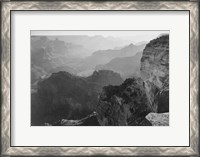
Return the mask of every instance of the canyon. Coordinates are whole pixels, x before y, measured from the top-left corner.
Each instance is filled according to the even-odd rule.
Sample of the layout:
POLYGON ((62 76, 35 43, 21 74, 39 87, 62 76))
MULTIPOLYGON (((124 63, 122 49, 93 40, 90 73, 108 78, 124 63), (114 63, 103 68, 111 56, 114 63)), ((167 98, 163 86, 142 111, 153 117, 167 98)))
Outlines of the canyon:
MULTIPOLYGON (((34 64, 32 67, 33 82, 37 82, 35 90, 31 95, 31 117, 33 126, 43 125, 64 126, 141 126, 164 125, 169 125, 166 120, 169 120, 169 35, 162 35, 144 45, 135 45, 131 44, 122 48, 110 50, 101 50, 94 53, 85 59, 72 63, 68 57, 69 65, 75 65, 74 69, 69 66, 63 64, 63 58, 58 56, 44 63, 44 57, 47 58, 45 49, 40 48, 40 60, 33 56, 34 64), (77 75, 81 68, 85 70, 92 68, 94 69, 89 76, 81 76, 77 75), (48 68, 55 64, 57 68, 48 68), (40 75, 45 75, 46 77, 41 78, 40 75), (160 120, 163 119, 163 124, 160 120)), ((58 42, 62 45, 63 49, 55 50, 61 53, 66 49, 62 42, 58 42)), ((46 38, 42 40, 49 42, 46 38)), ((49 52, 50 57, 54 56, 49 52)))

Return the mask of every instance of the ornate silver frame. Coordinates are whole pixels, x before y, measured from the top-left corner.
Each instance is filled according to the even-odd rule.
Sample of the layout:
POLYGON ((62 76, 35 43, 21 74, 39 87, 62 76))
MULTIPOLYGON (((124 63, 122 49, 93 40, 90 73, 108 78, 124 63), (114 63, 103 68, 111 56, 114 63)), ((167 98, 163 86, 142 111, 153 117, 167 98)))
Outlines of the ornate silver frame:
POLYGON ((187 156, 199 155, 199 104, 198 100, 199 92, 199 62, 198 58, 199 42, 199 1, 178 1, 174 2, 170 1, 158 1, 154 2, 134 1, 103 1, 99 2, 85 1, 69 1, 61 2, 34 1, 30 2, 16 1, 5 1, 1 2, 1 47, 2 51, 1 58, 2 56, 1 65, 1 90, 2 94, 1 117, 1 155, 141 155, 189 155, 187 156), (190 146, 188 147, 12 147, 10 144, 11 139, 10 134, 10 79, 10 48, 11 39, 10 36, 10 30, 11 22, 10 24, 11 12, 13 10, 186 10, 190 11, 190 146))

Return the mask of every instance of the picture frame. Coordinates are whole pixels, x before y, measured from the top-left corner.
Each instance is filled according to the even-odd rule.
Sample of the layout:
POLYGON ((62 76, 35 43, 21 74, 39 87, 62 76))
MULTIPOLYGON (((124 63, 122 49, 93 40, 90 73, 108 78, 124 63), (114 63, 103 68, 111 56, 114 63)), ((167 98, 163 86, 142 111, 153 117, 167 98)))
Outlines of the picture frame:
POLYGON ((140 156, 144 155, 159 156, 175 155, 180 156, 190 156, 199 155, 199 78, 199 5, 200 5, 198 1, 154 1, 150 2, 144 1, 103 1, 99 2, 91 1, 59 1, 55 2, 39 1, 2 1, 1 4, 1 66, 1 91, 2 95, 1 104, 1 155, 7 155, 11 156, 15 155, 35 155, 39 156, 44 155, 96 155, 131 155, 140 156), (139 146, 128 147, 124 146, 120 147, 98 146, 100 147, 94 146, 87 147, 81 146, 49 146, 45 147, 33 146, 11 146, 11 110, 12 106, 11 99, 11 78, 12 80, 11 71, 11 63, 12 45, 11 30, 12 24, 11 16, 14 11, 32 11, 30 10, 49 11, 63 11, 72 10, 76 11, 81 10, 114 10, 123 11, 127 10, 142 11, 159 11, 163 10, 174 11, 189 11, 189 27, 190 37, 189 41, 190 57, 190 67, 189 71, 190 79, 190 99, 189 134, 189 146, 175 146, 165 147, 145 146, 147 147, 139 146))

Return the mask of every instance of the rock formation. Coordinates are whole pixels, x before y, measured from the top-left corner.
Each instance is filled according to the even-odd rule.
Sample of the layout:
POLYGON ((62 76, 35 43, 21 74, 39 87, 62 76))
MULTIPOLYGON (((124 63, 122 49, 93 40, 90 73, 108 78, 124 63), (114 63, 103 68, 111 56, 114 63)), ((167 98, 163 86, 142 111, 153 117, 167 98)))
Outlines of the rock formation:
MULTIPOLYGON (((164 120, 167 126, 167 115, 163 116, 159 114, 152 114, 152 112, 157 113, 169 112, 169 35, 162 35, 148 43, 143 51, 140 70, 141 77, 135 77, 127 79, 123 82, 123 81, 119 74, 112 71, 106 70, 95 71, 90 77, 79 77, 63 71, 56 73, 54 73, 49 77, 39 81, 38 85, 37 92, 34 92, 31 98, 32 116, 32 125, 52 125, 78 126, 79 125, 91 125, 96 126, 100 125, 105 126, 143 126, 160 125, 160 122, 151 117, 163 117, 163 122, 164 120)), ((126 49, 126 55, 131 53, 132 48, 136 46, 130 44, 126 49)), ((94 56, 99 55, 104 57, 108 55, 101 52, 94 53, 94 56)), ((121 49, 116 51, 112 50, 108 53, 116 53, 121 55, 121 49)))
POLYGON ((95 83, 99 85, 100 87, 101 90, 102 88, 103 87, 109 85, 118 85, 122 84, 123 80, 120 75, 120 74, 117 73, 110 70, 100 70, 98 71, 94 71, 92 75, 85 78, 88 82, 95 83))
POLYGON ((112 59, 116 58, 127 57, 131 57, 135 55, 135 54, 144 50, 145 44, 140 45, 136 45, 130 44, 120 49, 113 49, 103 50, 99 50, 95 52, 90 56, 86 58, 78 65, 77 70, 82 71, 91 70, 89 69, 94 69, 97 65, 101 65, 109 63, 112 59))
POLYGON ((80 47, 80 45, 76 45, 62 41, 57 39, 53 40, 51 40, 45 36, 38 37, 36 36, 32 36, 31 39, 31 82, 34 83, 44 75, 53 73, 61 71, 66 71, 75 74, 76 72, 72 65, 78 62, 79 62, 81 53, 83 51, 87 51, 83 49, 85 48, 80 47), (79 53, 79 55, 76 54, 79 53))
POLYGON ((169 35, 164 35, 160 37, 151 41, 146 46, 143 52, 143 55, 141 59, 141 76, 145 83, 145 86, 148 98, 149 101, 153 112, 169 112, 169 35))
POLYGON ((79 120, 72 120, 62 119, 52 123, 53 124, 45 123, 46 126, 100 126, 100 125, 97 118, 96 113, 97 112, 93 112, 93 113, 79 120))
POLYGON ((167 113, 150 113, 146 116, 146 120, 147 118, 151 123, 153 126, 169 126, 169 113, 165 112, 167 113))
POLYGON ((75 76, 69 73, 62 71, 57 73, 53 73, 50 77, 46 78, 38 83, 37 93, 32 94, 31 104, 32 108, 32 119, 33 125, 39 125, 38 121, 42 123, 41 126, 45 122, 49 123, 54 122, 60 119, 70 119, 77 120, 87 116, 88 115, 93 112, 97 104, 98 99, 98 95, 101 91, 103 86, 106 86, 110 84, 115 85, 120 85, 123 81, 119 74, 115 73, 111 71, 101 70, 103 71, 95 71, 92 76, 86 78, 75 76))
POLYGON ((100 125, 109 125, 107 126, 118 125, 122 126, 129 125, 153 125, 145 117, 151 112, 159 112, 157 113, 165 112, 169 112, 169 35, 164 35, 160 37, 149 42, 144 49, 143 54, 141 60, 141 74, 142 78, 137 78, 127 79, 122 85, 118 86, 108 86, 103 88, 103 91, 100 96, 97 108, 97 115, 100 125))
POLYGON ((118 86, 110 86, 112 85, 103 88, 103 92, 101 93, 97 107, 98 118, 100 125, 113 126, 139 125, 151 125, 151 124, 145 117, 150 111, 149 105, 144 86, 143 87, 144 82, 139 78, 136 79, 134 78, 130 79, 127 79, 122 85, 118 86))

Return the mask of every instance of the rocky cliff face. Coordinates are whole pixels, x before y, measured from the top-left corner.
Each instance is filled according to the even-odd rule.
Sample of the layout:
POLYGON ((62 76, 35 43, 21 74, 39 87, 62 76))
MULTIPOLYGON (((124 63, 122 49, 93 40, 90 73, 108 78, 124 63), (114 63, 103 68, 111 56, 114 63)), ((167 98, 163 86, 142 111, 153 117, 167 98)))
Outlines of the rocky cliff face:
POLYGON ((150 110, 145 90, 144 85, 143 87, 144 82, 139 78, 136 79, 134 78, 130 79, 127 79, 122 85, 118 86, 108 86, 103 88, 103 91, 100 96, 97 108, 98 117, 100 125, 113 126, 139 125, 151 125, 151 124, 145 117, 150 111, 150 110))
POLYGON ((109 125, 107 126, 118 125, 122 126, 129 125, 152 125, 148 119, 144 118, 151 112, 155 112, 160 113, 169 111, 169 35, 165 35, 160 37, 149 42, 145 48, 141 60, 141 70, 140 68, 142 78, 137 78, 127 79, 122 85, 118 86, 110 86, 104 87, 102 92, 99 98, 97 109, 97 115, 100 125, 109 125))
POLYGON ((164 35, 160 37, 151 41, 146 46, 143 52, 143 55, 141 59, 141 76, 145 83, 146 92, 153 112, 168 112, 169 110, 169 35, 164 35))

